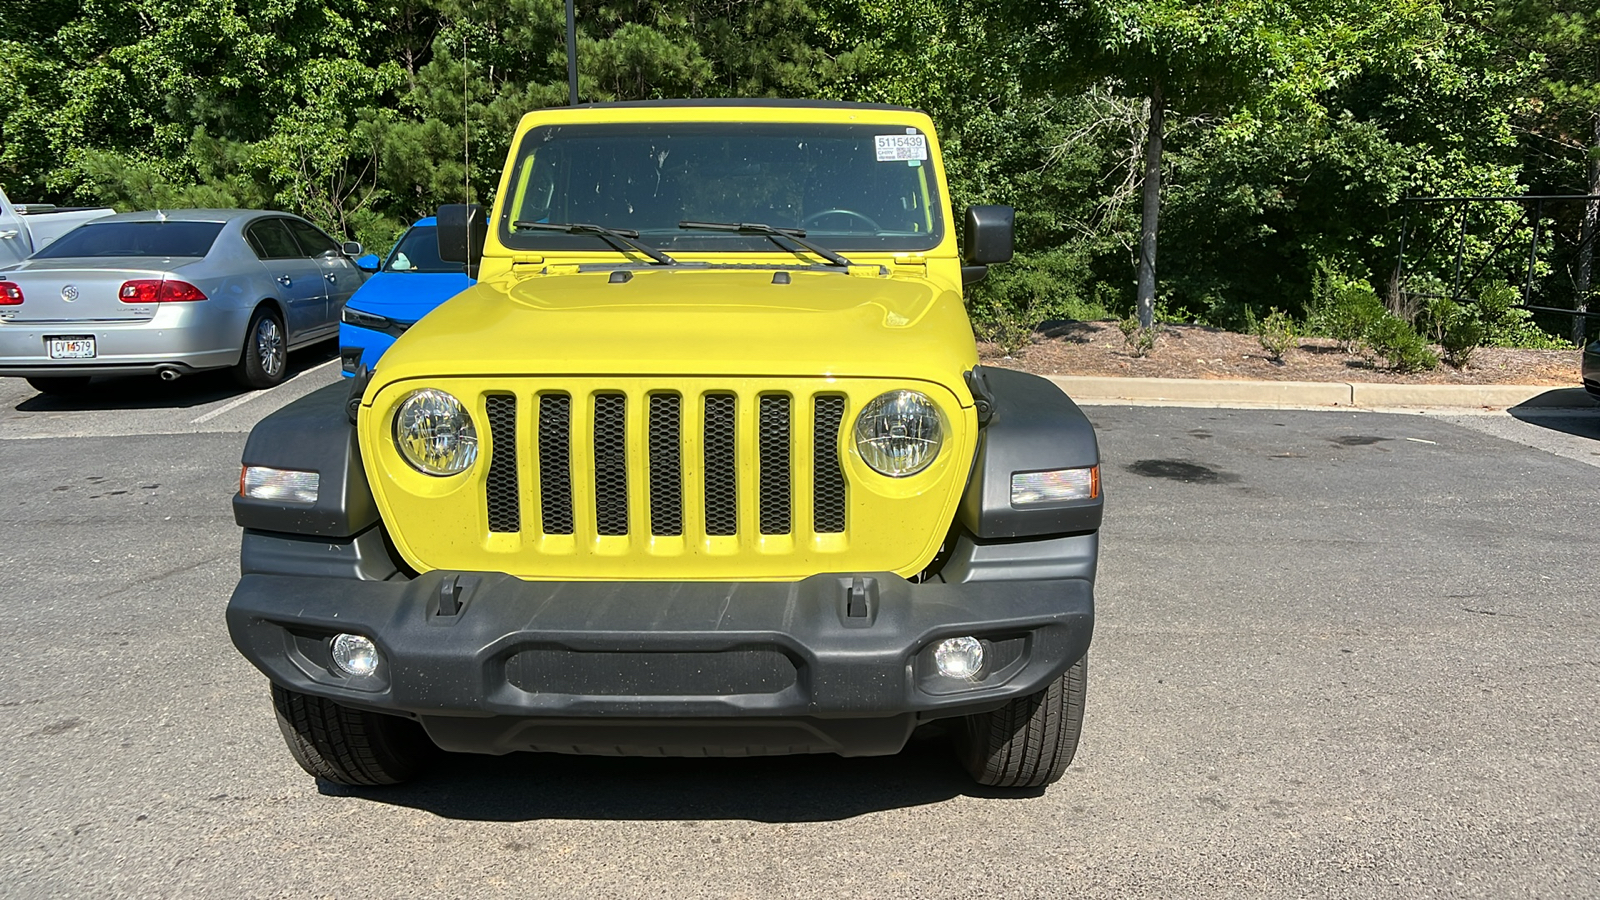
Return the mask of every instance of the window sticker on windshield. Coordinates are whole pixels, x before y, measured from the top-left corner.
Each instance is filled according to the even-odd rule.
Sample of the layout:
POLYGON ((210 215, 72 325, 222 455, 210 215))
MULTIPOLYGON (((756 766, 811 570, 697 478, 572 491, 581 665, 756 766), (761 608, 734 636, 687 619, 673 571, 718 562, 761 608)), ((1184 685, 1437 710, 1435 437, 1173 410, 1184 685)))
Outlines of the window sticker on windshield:
POLYGON ((876 155, 877 161, 923 161, 928 159, 928 154, 926 138, 923 134, 875 135, 876 155))

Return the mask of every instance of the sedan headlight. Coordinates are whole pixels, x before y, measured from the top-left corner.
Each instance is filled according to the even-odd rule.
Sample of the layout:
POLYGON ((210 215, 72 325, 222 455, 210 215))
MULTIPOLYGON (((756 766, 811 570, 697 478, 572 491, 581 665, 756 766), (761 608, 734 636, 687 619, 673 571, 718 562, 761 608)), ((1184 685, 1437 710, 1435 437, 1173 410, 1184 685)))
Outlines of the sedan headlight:
POLYGON ((384 316, 365 312, 347 306, 342 308, 341 321, 346 324, 384 332, 391 324, 391 320, 384 316))
POLYGON ((413 391, 400 405, 394 420, 394 438, 401 455, 413 466, 426 474, 444 476, 460 473, 471 467, 476 460, 478 445, 475 427, 465 407, 449 393, 434 388, 413 391))
POLYGON ((909 476, 927 468, 937 456, 943 441, 942 421, 938 408, 927 396, 915 391, 899 390, 883 394, 868 403, 857 417, 854 430, 856 446, 863 460, 877 472, 893 477, 909 476))

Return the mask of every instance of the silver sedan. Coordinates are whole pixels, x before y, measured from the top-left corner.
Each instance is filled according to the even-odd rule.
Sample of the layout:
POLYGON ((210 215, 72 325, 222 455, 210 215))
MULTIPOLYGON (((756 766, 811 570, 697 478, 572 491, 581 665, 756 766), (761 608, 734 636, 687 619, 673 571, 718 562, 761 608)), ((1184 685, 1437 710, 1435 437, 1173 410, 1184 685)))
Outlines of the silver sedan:
POLYGON ((337 336, 342 306, 366 276, 350 259, 362 253, 359 243, 339 243, 306 220, 284 213, 236 210, 178 210, 118 214, 83 224, 21 263, 0 268, 0 376, 22 376, 44 393, 81 390, 93 375, 157 374, 168 380, 207 369, 232 368, 240 383, 256 389, 277 384, 286 376, 288 350, 337 336))

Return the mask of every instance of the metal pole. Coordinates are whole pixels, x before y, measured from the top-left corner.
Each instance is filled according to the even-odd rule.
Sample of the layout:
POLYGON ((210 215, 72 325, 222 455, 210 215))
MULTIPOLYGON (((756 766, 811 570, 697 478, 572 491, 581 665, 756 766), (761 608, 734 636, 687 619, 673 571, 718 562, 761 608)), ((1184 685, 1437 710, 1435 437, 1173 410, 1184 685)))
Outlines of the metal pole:
POLYGON ((1463 202, 1461 206, 1461 216, 1458 234, 1458 245, 1455 263, 1455 268, 1450 300, 1458 303, 1463 260, 1467 214, 1467 205, 1463 202))
POLYGON ((1542 222, 1542 214, 1543 200, 1536 202, 1533 224, 1524 300, 1526 302, 1532 298, 1532 290, 1536 265, 1538 244, 1542 222))
POLYGON ((1407 236, 1409 224, 1409 206, 1405 206, 1403 211, 1396 268, 1394 279, 1397 292, 1403 284, 1405 279, 1405 253, 1407 236))
POLYGON ((569 105, 575 106, 579 103, 576 45, 575 10, 575 0, 566 0, 566 31, 569 92, 569 105))

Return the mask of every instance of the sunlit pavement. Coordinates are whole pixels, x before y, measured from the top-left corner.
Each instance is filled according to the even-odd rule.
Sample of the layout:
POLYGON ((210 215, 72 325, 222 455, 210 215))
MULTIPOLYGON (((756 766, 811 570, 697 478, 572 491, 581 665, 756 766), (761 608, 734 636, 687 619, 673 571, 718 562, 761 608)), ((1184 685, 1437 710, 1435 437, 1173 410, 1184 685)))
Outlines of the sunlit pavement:
POLYGON ((408 788, 354 791, 318 785, 291 762, 273 723, 265 682, 230 646, 221 615, 237 573, 238 534, 228 507, 245 430, 261 415, 339 374, 324 360, 277 390, 249 396, 218 384, 143 382, 79 405, 35 399, 24 383, 0 380, 0 570, 7 586, 6 649, 0 665, 0 896, 1036 897, 1589 897, 1600 891, 1600 724, 1595 717, 1600 584, 1587 538, 1597 505, 1594 419, 1527 420, 1337 412, 1091 407, 1104 452, 1108 502, 1087 718, 1079 758, 1061 783, 1033 797, 972 789, 935 738, 891 759, 625 760, 552 756, 450 757, 434 775, 408 788))

